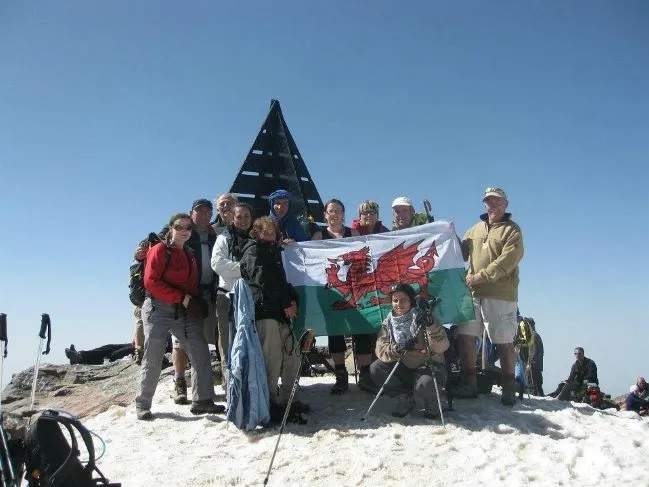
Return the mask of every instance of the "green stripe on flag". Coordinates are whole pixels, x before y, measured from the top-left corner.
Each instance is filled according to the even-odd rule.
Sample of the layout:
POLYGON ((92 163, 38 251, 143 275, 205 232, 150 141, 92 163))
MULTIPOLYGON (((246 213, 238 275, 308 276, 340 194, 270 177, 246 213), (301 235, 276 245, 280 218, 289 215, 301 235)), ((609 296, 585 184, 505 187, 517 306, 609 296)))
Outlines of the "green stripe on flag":
MULTIPOLYGON (((299 314, 295 322, 296 333, 308 328, 314 329, 318 336, 331 335, 348 335, 379 332, 381 323, 391 310, 390 303, 381 306, 369 304, 372 299, 377 294, 367 295, 359 301, 360 307, 342 310, 334 309, 334 302, 344 303, 344 298, 337 290, 321 286, 295 286, 300 299, 299 314)), ((475 316, 471 296, 464 282, 465 274, 464 268, 454 268, 443 270, 433 271, 428 274, 428 294, 439 297, 441 301, 435 311, 441 323, 456 323, 473 320, 475 316)))

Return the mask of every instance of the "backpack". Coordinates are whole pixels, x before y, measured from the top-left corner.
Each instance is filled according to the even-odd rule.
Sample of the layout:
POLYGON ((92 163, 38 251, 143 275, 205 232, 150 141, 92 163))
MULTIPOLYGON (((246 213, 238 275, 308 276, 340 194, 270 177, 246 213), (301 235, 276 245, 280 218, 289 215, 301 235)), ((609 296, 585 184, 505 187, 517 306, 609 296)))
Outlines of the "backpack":
POLYGON ((523 318, 518 325, 518 340, 522 347, 526 347, 529 351, 534 345, 535 339, 535 335, 534 330, 531 326, 534 322, 532 318, 523 318))
MULTIPOLYGON (((146 259, 140 261, 134 260, 129 269, 129 298, 133 305, 141 307, 146 297, 146 291, 144 287, 144 272, 146 263, 146 259)), ((149 248, 163 240, 158 235, 151 231, 146 239, 141 242, 139 246, 149 246, 149 248)), ((165 262, 165 270, 167 264, 165 262)))
POLYGON ((85 428, 76 417, 67 412, 47 409, 30 428, 24 443, 25 453, 26 480, 29 487, 121 487, 121 483, 110 483, 97 467, 95 463, 95 453, 94 446, 90 431, 85 428), (85 466, 81 463, 77 434, 82 438, 88 455, 88 460, 85 466), (93 477, 96 472, 100 477, 93 477), (63 431, 63 427, 67 432, 67 436, 63 431))

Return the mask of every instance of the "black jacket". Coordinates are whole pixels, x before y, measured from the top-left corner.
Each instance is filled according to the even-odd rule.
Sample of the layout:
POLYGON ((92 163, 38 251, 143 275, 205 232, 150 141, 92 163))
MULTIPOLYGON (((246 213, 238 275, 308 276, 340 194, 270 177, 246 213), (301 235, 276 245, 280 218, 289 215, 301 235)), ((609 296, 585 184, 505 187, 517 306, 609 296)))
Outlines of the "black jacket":
POLYGON ((568 381, 575 381, 580 384, 584 381, 593 382, 598 384, 597 367, 594 361, 588 358, 584 357, 583 364, 576 360, 573 365, 569 376, 568 381))
POLYGON ((255 319, 274 319, 281 322, 289 322, 283 310, 291 305, 291 301, 298 301, 297 295, 294 289, 287 281, 281 258, 281 247, 275 243, 249 239, 243 246, 240 264, 241 275, 250 288, 255 305, 255 319))

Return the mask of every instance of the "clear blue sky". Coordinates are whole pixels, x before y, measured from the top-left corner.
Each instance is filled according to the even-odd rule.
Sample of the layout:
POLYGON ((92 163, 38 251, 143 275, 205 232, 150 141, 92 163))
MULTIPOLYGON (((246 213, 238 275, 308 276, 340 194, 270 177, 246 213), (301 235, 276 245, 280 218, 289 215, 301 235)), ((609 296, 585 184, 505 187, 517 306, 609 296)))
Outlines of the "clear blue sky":
POLYGON ((646 215, 649 208, 649 5, 646 1, 498 2, 302 2, 179 2, 163 0, 33 2, 10 0, 0 6, 0 311, 8 314, 10 341, 5 376, 34 363, 40 312, 51 313, 54 330, 53 353, 45 360, 63 362, 65 346, 85 348, 132 339, 132 308, 127 298, 128 267, 136 243, 177 211, 187 211, 193 198, 213 197, 230 186, 268 110, 270 98, 279 98, 288 124, 323 198, 338 197, 352 210, 366 197, 380 201, 383 219, 390 221, 389 202, 397 195, 431 199, 436 217, 455 221, 460 234, 478 220, 484 187, 498 184, 509 193, 511 212, 524 231, 526 251, 521 267, 520 307, 523 314, 534 317, 546 344, 545 385, 549 391, 569 372, 574 346, 581 345, 598 364, 603 390, 616 394, 625 391, 639 373, 648 375, 646 302, 649 298, 646 215))

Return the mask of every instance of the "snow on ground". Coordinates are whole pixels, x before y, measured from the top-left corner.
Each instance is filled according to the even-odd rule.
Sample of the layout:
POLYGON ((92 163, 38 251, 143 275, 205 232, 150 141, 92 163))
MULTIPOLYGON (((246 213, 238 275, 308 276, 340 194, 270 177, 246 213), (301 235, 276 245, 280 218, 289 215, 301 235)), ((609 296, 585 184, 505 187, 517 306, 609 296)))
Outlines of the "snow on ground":
MULTIPOLYGON (((329 389, 333 376, 301 378, 300 398, 313 407, 307 425, 289 424, 282 434, 268 486, 382 486, 413 485, 417 486, 530 485, 601 485, 609 481, 614 485, 649 485, 649 422, 632 412, 598 411, 586 405, 560 402, 549 398, 527 398, 512 408, 501 407, 497 386, 491 395, 475 400, 455 400, 455 411, 446 413, 447 426, 415 414, 399 420, 389 415, 395 402, 387 397, 381 397, 367 422, 359 421, 373 398, 352 385, 345 396, 330 396, 329 389)), ((279 428, 245 433, 228 424, 222 416, 192 416, 188 406, 176 406, 171 399, 173 382, 168 376, 159 383, 152 410, 156 418, 149 423, 136 420, 134 406, 113 408, 84 423, 103 438, 107 444, 105 454, 97 463, 109 480, 121 482, 124 487, 171 486, 250 486, 263 484, 279 428)), ((221 387, 216 392, 223 399, 221 387)))

